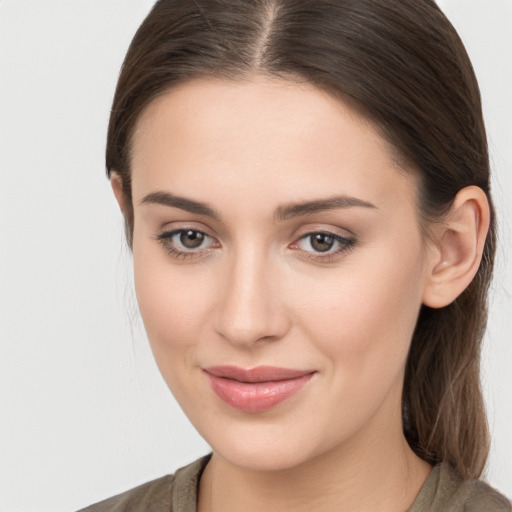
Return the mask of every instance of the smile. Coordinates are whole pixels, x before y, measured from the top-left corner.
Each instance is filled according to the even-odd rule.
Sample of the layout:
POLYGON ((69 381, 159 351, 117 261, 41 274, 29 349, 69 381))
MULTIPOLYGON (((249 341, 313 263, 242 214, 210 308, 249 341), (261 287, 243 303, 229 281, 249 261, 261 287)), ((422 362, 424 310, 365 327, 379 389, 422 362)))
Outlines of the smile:
POLYGON ((257 367, 253 369, 247 370, 231 366, 217 366, 203 369, 213 390, 222 401, 233 408, 246 412, 261 412, 276 406, 301 390, 313 376, 317 372, 309 370, 306 371, 272 367, 257 367))

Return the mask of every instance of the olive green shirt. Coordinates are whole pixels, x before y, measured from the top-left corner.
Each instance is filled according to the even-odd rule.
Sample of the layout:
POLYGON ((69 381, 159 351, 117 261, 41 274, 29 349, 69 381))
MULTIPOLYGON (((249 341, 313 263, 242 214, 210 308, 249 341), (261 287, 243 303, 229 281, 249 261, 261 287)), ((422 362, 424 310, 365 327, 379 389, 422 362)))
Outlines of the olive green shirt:
MULTIPOLYGON (((81 512, 197 512, 196 506, 199 480, 202 472, 209 460, 210 456, 206 456, 179 470, 173 475, 168 475, 144 484, 126 492, 81 510, 81 512)), ((411 507, 407 512, 512 512, 512 505, 507 499, 485 483, 479 480, 461 481, 448 464, 441 464, 434 467, 411 507)))

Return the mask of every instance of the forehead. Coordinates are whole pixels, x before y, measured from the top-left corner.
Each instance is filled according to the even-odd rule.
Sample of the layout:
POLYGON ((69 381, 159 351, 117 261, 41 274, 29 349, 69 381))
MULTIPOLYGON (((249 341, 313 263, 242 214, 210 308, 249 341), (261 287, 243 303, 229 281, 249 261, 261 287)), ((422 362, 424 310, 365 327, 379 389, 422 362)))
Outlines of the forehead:
POLYGON ((322 196, 331 193, 350 193, 374 201, 378 198, 391 201, 403 196, 404 190, 411 196, 412 177, 397 167, 389 145, 370 121, 341 100, 309 84, 275 79, 257 78, 250 81, 237 82, 209 79, 185 83, 154 100, 139 118, 134 134, 132 154, 132 177, 134 200, 161 187, 186 194, 192 186, 199 195, 207 195, 212 190, 227 192, 257 191, 268 196, 286 193, 289 200, 303 199, 304 194, 322 196))

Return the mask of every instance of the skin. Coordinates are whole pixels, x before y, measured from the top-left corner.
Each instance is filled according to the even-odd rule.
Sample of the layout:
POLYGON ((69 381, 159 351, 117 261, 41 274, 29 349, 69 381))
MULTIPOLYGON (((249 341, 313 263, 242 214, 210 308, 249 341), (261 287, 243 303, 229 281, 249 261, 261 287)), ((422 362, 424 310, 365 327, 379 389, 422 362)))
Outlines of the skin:
MULTIPOLYGON (((198 511, 407 510, 432 469, 411 451, 402 433, 401 398, 405 363, 414 327, 422 302, 438 308, 450 302, 468 284, 478 267, 480 242, 486 231, 485 201, 474 186, 456 201, 456 215, 432 231, 433 237, 424 241, 418 221, 416 184, 413 174, 398 168, 388 145, 371 123, 344 104, 310 85, 260 78, 238 82, 203 80, 183 85, 154 100, 139 119, 133 139, 132 180, 134 219, 133 254, 137 299, 155 358, 166 383, 196 428, 211 446, 214 454, 201 479, 198 511), (257 413, 242 412, 227 405, 215 395, 202 369, 214 365, 232 365, 247 369, 263 365, 314 371, 314 376, 302 390, 276 407, 257 413), (355 198, 366 205, 349 205, 281 219, 276 213, 287 206, 337 196, 355 198), (147 200, 149 194, 171 194, 209 205, 217 217, 147 200), (207 235, 197 249, 183 247, 178 236, 161 235, 181 229, 196 230, 207 235), (321 232, 341 237, 325 254, 314 249, 309 234, 321 232)), ((119 177, 114 174, 113 187, 122 209, 125 204, 119 177)))

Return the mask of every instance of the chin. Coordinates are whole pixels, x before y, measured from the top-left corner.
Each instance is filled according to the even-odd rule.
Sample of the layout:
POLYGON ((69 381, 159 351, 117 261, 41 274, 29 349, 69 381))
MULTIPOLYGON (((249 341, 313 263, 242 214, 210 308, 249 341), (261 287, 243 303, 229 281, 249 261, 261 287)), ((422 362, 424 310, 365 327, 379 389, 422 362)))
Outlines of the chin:
POLYGON ((334 447, 325 445, 325 440, 317 438, 308 428, 295 428, 289 425, 256 421, 252 424, 236 425, 217 424, 218 428, 211 430, 211 423, 207 429, 198 429, 217 456, 234 466, 250 471, 270 472, 275 471, 283 471, 297 467, 329 451, 334 447))
POLYGON ((213 447, 214 453, 222 458, 232 465, 250 471, 263 472, 284 471, 299 466, 309 459, 310 454, 300 448, 293 446, 287 446, 283 445, 277 448, 273 444, 262 448, 261 443, 251 446, 247 446, 247 443, 242 442, 240 443, 231 443, 227 450, 222 447, 218 450, 213 447))

